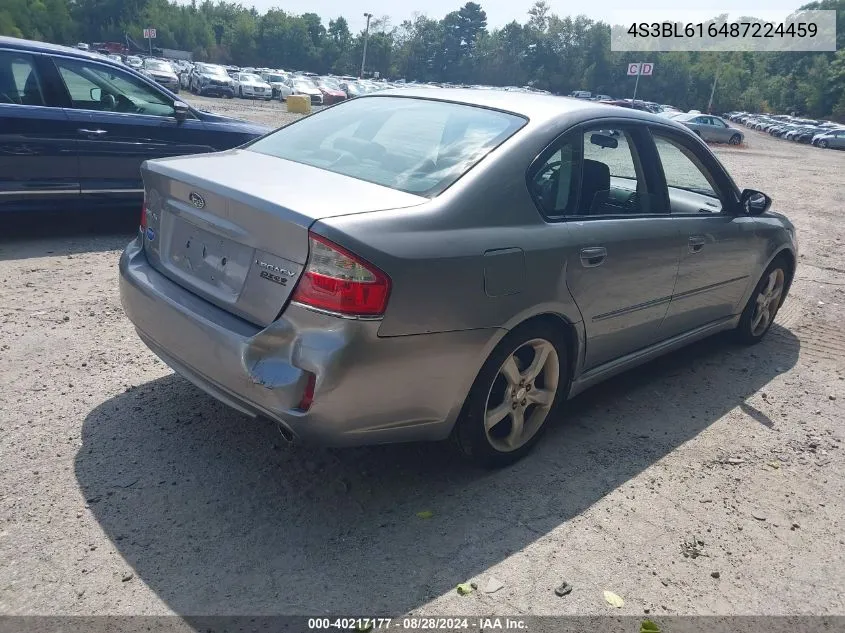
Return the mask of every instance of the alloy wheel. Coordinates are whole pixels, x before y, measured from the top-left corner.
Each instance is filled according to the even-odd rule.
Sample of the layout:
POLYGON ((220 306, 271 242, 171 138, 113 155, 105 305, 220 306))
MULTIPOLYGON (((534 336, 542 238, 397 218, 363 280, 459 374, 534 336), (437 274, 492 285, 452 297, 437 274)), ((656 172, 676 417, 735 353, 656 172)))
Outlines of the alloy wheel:
POLYGON ((775 268, 769 275, 763 289, 758 293, 751 320, 751 334, 756 337, 762 335, 772 323, 779 305, 784 288, 785 275, 781 268, 775 268))
POLYGON ((556 397, 560 379, 560 363, 555 347, 549 340, 537 338, 525 342, 507 357, 497 372, 487 398, 484 414, 484 428, 487 439, 491 446, 500 452, 512 452, 523 446, 535 436, 545 421, 556 397))

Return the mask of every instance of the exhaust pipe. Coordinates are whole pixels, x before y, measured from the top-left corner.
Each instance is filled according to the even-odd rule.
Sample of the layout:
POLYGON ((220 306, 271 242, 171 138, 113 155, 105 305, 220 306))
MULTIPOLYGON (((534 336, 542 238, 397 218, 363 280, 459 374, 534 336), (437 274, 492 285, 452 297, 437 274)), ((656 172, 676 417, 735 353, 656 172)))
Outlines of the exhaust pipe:
POLYGON ((294 443, 295 437, 292 431, 279 421, 275 421, 276 426, 280 434, 289 446, 294 443))

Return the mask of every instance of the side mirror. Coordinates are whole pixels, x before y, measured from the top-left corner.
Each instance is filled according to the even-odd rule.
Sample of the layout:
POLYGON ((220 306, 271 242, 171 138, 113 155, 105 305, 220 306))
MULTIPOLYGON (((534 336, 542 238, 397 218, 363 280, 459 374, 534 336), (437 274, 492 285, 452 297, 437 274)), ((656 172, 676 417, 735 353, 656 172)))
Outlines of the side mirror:
POLYGON ((174 109, 174 116, 177 121, 183 121, 187 119, 190 113, 190 107, 185 103, 181 101, 175 101, 173 105, 174 109))
POLYGON ((740 196, 740 208, 746 215, 760 215, 766 212, 770 207, 772 202, 771 198, 762 192, 750 189, 744 189, 740 196))
POLYGON ((101 100, 102 96, 102 90, 99 88, 92 88, 89 93, 92 101, 98 102, 101 100))

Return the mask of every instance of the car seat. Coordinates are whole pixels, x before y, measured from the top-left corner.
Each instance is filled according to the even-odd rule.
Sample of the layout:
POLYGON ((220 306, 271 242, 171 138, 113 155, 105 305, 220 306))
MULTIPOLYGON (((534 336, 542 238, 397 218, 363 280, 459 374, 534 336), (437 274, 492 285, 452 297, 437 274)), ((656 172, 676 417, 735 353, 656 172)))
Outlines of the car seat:
POLYGON ((579 215, 591 215, 600 213, 602 204, 607 198, 610 188, 610 174, 609 167, 604 163, 586 158, 583 162, 583 171, 579 215))

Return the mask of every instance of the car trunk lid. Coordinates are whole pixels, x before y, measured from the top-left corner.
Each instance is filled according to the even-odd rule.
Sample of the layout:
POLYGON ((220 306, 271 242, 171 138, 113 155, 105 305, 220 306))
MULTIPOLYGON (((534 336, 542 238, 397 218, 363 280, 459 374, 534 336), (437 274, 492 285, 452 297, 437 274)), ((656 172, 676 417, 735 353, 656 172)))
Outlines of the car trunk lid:
POLYGON ((266 325, 275 320, 286 304, 307 261, 309 244, 308 229, 317 220, 329 217, 413 206, 423 203, 428 199, 298 163, 246 150, 231 150, 221 153, 163 159, 145 163, 142 170, 145 187, 146 227, 144 237, 145 251, 152 266, 172 280, 218 306, 259 325, 266 325))

